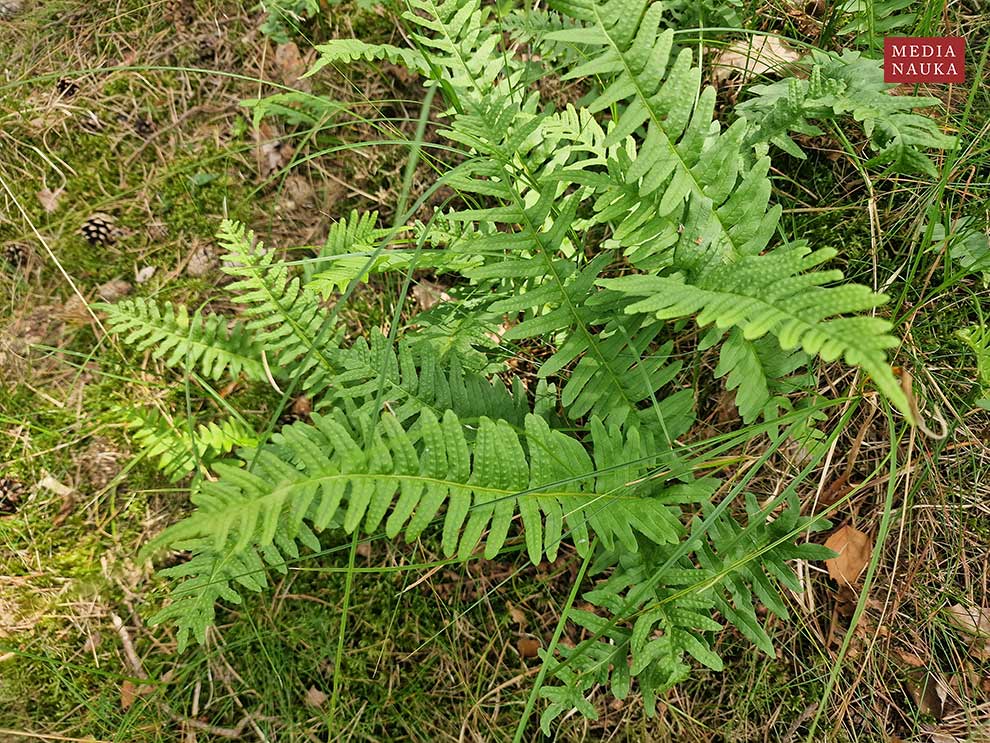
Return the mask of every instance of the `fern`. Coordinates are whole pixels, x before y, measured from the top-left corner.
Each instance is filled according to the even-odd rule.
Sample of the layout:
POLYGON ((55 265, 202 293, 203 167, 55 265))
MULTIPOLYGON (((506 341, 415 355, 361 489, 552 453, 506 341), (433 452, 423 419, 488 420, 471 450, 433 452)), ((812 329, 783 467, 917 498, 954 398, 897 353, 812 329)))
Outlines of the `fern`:
POLYGON ((431 68, 428 59, 417 51, 385 44, 371 44, 355 39, 335 39, 325 44, 317 45, 315 48, 319 55, 318 60, 305 76, 314 75, 326 66, 353 62, 359 60, 373 61, 382 59, 395 63, 400 63, 412 70, 428 73, 431 68))
POLYGON ((183 646, 190 631, 202 642, 217 596, 239 602, 235 583, 257 591, 264 583, 263 563, 285 571, 285 557, 298 558, 298 543, 318 551, 317 532, 336 524, 349 534, 360 526, 368 534, 384 522, 386 536, 393 537, 404 530, 407 539, 416 539, 444 507, 442 542, 444 554, 468 558, 486 533, 484 555, 493 558, 505 545, 515 513, 521 517, 527 554, 533 562, 556 556, 565 528, 579 553, 586 553, 590 546, 589 527, 608 546, 637 551, 640 537, 655 544, 676 543, 683 532, 674 505, 698 494, 698 485, 686 484, 666 486, 646 478, 654 461, 663 460, 650 437, 592 421, 593 460, 578 440, 551 429, 539 415, 526 415, 522 436, 506 421, 481 417, 470 441, 459 418, 449 409, 440 419, 427 409, 404 424, 388 412, 376 419, 337 411, 330 415, 314 414, 314 425, 296 424, 283 428, 268 445, 251 454, 254 470, 223 463, 213 465, 221 480, 205 483, 193 497, 196 513, 162 533, 147 549, 163 546, 194 551, 197 559, 169 573, 189 578, 173 595, 173 601, 152 622, 177 621, 183 646), (228 572, 233 567, 256 566, 249 577, 228 572))
POLYGON ((108 328, 139 351, 151 349, 153 357, 163 362, 167 366, 183 369, 198 369, 205 378, 219 380, 225 373, 234 378, 243 373, 248 379, 257 380, 264 378, 264 370, 260 359, 263 346, 249 334, 242 323, 235 323, 228 328, 228 319, 220 315, 195 312, 190 316, 186 307, 166 302, 160 305, 153 300, 138 297, 131 299, 124 299, 114 304, 100 304, 95 307, 106 313, 108 328))
POLYGON ((255 446, 258 442, 254 431, 245 423, 236 419, 230 419, 193 426, 184 416, 169 420, 157 411, 134 409, 126 419, 133 430, 132 436, 148 458, 157 460, 156 465, 173 483, 196 471, 203 471, 216 460, 236 448, 247 448, 255 446))
POLYGON ((608 685, 615 698, 626 698, 635 679, 639 685, 648 716, 656 713, 656 695, 688 677, 691 658, 714 670, 722 670, 722 661, 712 648, 711 635, 723 627, 711 617, 720 615, 763 651, 773 653, 772 644, 756 613, 757 601, 783 620, 789 616, 777 584, 798 593, 802 587, 787 562, 793 559, 824 559, 833 553, 815 544, 793 545, 793 536, 804 530, 820 530, 827 525, 820 520, 800 516, 800 505, 794 496, 761 508, 752 497, 746 499, 747 523, 741 524, 709 504, 704 508, 706 527, 696 518, 689 539, 682 546, 648 545, 635 552, 605 553, 597 566, 614 568, 612 574, 583 597, 597 611, 575 610, 569 616, 591 636, 573 649, 560 648, 561 660, 542 654, 550 669, 564 684, 541 688, 541 695, 550 702, 540 719, 544 734, 549 734, 551 721, 573 707, 595 720, 598 714, 585 697, 595 685, 608 685), (767 521, 770 510, 785 506, 773 520, 767 521))
MULTIPOLYGON (((685 677, 694 661, 719 669, 713 634, 729 623, 766 652, 772 650, 756 606, 787 616, 780 588, 800 590, 787 561, 824 557, 823 548, 796 544, 800 534, 823 527, 819 519, 801 516, 791 485, 785 497, 763 505, 745 494, 743 517, 730 507, 742 486, 714 506, 719 480, 692 474, 716 466, 704 453, 735 444, 702 441, 680 442, 693 427, 697 389, 689 385, 683 359, 695 349, 719 348, 715 378, 724 378, 746 425, 737 442, 767 431, 778 444, 787 433, 821 454, 820 405, 794 394, 810 387, 806 366, 815 358, 857 365, 906 417, 911 409, 888 364, 886 352, 897 344, 888 322, 873 315, 885 298, 823 267, 835 254, 781 236, 780 207, 771 203, 769 142, 795 150, 786 134, 846 115, 862 123, 884 165, 924 170, 933 167, 921 150, 950 145, 932 123, 911 112, 927 99, 890 97, 871 62, 852 56, 815 58, 812 79, 763 88, 728 128, 715 121, 716 99, 690 49, 678 49, 661 5, 647 0, 558 0, 540 15, 514 15, 509 29, 549 54, 522 59, 506 46, 503 28, 477 0, 410 0, 405 18, 415 50, 343 40, 323 47, 317 67, 383 59, 413 68, 446 97, 442 132, 460 158, 439 179, 457 194, 443 213, 394 231, 377 228, 377 215, 353 213, 333 226, 322 251, 296 276, 242 226, 225 221, 220 236, 234 282, 227 287, 247 318, 240 330, 258 354, 265 379, 297 385, 316 402, 312 422, 286 426, 265 441, 248 440, 229 461, 216 461, 219 447, 192 448, 217 476, 192 494, 195 512, 154 539, 145 553, 164 547, 192 551, 191 561, 164 572, 177 580, 170 601, 152 620, 177 624, 180 644, 203 639, 220 601, 240 603, 244 591, 261 591, 271 570, 285 572, 304 548, 318 553, 325 530, 417 539, 435 524, 443 553, 463 559, 519 548, 534 562, 555 557, 565 539, 592 562, 596 582, 573 619, 591 635, 587 642, 544 659, 551 677, 543 726, 570 708, 595 716, 586 694, 600 683, 622 698, 636 685, 651 713, 656 695, 685 677), (452 299, 424 312, 405 313, 389 338, 379 332, 342 346, 330 306, 340 292, 381 272, 408 276, 421 267, 448 275, 452 299), (591 89, 580 105, 551 110, 533 84, 550 59, 591 89), (510 350, 537 364, 536 385, 506 385, 496 374, 510 350), (697 346, 687 330, 691 322, 708 329, 697 346)), ((173 343, 160 353, 193 357, 188 338, 140 330, 129 337, 144 347, 173 343)), ((207 369, 231 370, 232 362, 217 355, 207 369)))
POLYGON ((332 347, 335 339, 333 328, 316 294, 303 286, 300 277, 290 277, 287 266, 274 260, 273 254, 265 251, 263 245, 242 225, 225 220, 218 237, 228 254, 222 270, 238 279, 227 288, 236 294, 250 319, 246 326, 267 355, 269 366, 286 370, 290 379, 298 379, 302 390, 315 395, 330 385, 331 376, 339 370, 331 362, 328 349, 332 347))
POLYGON ((894 172, 921 173, 937 177, 935 165, 924 151, 928 149, 953 149, 957 143, 955 138, 945 135, 931 118, 912 111, 940 104, 937 98, 894 95, 889 92, 897 86, 884 83, 881 62, 847 51, 840 55, 813 50, 811 72, 807 79, 791 78, 768 85, 754 86, 751 90, 755 97, 741 103, 736 109, 755 123, 747 140, 752 144, 771 142, 796 157, 805 158, 804 153, 788 135, 790 130, 807 135, 821 134, 822 130, 810 122, 834 120, 850 117, 861 124, 875 154, 867 163, 889 167, 894 172))
POLYGON ((861 286, 849 285, 830 287, 824 285, 842 278, 841 271, 807 272, 835 255, 832 249, 811 250, 802 245, 760 256, 750 256, 735 264, 704 272, 695 284, 688 284, 680 273, 667 276, 630 276, 601 281, 604 286, 633 297, 648 297, 629 305, 626 312, 645 312, 661 319, 695 315, 700 326, 713 322, 720 328, 738 327, 748 339, 761 338, 769 332, 777 337, 783 349, 800 348, 827 361, 843 357, 848 363, 860 366, 871 375, 878 388, 902 410, 907 409, 907 401, 886 360, 885 350, 898 343, 889 333, 890 323, 875 317, 832 317, 838 314, 860 312, 877 306, 886 299, 861 286))

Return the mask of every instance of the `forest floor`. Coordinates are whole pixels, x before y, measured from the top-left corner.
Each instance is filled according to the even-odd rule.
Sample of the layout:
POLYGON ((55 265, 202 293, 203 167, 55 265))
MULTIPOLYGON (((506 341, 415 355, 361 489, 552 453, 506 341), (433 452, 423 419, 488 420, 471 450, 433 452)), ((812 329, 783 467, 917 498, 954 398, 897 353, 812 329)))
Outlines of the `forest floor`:
MULTIPOLYGON (((272 591, 222 611, 209 643, 177 653, 173 632, 145 621, 164 598, 164 581, 135 558, 139 547, 187 509, 187 493, 139 452, 117 411, 138 404, 185 405, 182 386, 164 384, 152 358, 126 352, 105 333, 93 304, 136 294, 198 306, 221 279, 213 238, 224 216, 243 221, 276 248, 321 245, 331 224, 354 208, 376 209, 389 221, 405 165, 405 149, 358 142, 411 135, 424 93, 418 81, 393 66, 358 66, 301 80, 319 41, 344 36, 403 44, 393 13, 369 2, 335 4, 299 29, 278 29, 255 4, 220 0, 121 0, 115 3, 31 2, 0 25, 0 600, 0 741, 320 741, 329 740, 497 741, 510 739, 539 667, 533 648, 548 641, 578 567, 572 559, 532 568, 521 555, 426 570, 438 560, 435 545, 362 541, 357 550, 358 573, 348 572, 348 545, 292 570, 272 591), (344 102, 369 121, 338 132, 339 145, 326 147, 306 128, 272 116, 256 123, 243 101, 294 88, 344 102), (347 602, 349 614, 342 661, 336 664, 340 613, 347 602), (111 237, 92 245, 79 230, 100 223, 111 237)), ((802 214, 805 239, 839 247, 844 271, 866 283, 889 276, 901 319, 898 327, 930 427, 948 426, 946 439, 914 431, 893 443, 885 420, 864 414, 852 421, 808 498, 849 498, 833 520, 866 534, 876 570, 867 596, 836 590, 819 566, 807 577, 808 592, 792 598, 791 621, 768 624, 778 656, 764 656, 739 635, 726 631, 719 650, 728 667, 720 673, 702 669, 664 697, 659 717, 649 721, 635 695, 622 702, 597 697, 598 722, 569 717, 560 724, 558 740, 797 742, 819 714, 818 739, 830 741, 990 741, 990 645, 959 626, 990 619, 990 412, 975 402, 990 379, 990 339, 980 359, 957 332, 990 321, 987 275, 945 276, 940 254, 911 255, 904 236, 919 214, 940 203, 962 215, 990 198, 990 91, 982 86, 965 121, 966 89, 933 113, 967 144, 942 182, 891 176, 874 184, 830 141, 812 142, 808 161, 779 160, 775 184, 786 215, 802 214), (855 487, 882 465, 891 471, 860 490, 855 487)), ((388 293, 366 290, 353 297, 345 318, 352 326, 379 326, 392 312, 388 293)), ((231 402, 255 422, 276 414, 272 398, 233 389, 231 402)), ((946 22, 985 40, 990 19, 963 10, 946 22)), ((803 10, 793 33, 808 35, 816 19, 803 10)), ((754 24, 781 12, 768 2, 754 24)))

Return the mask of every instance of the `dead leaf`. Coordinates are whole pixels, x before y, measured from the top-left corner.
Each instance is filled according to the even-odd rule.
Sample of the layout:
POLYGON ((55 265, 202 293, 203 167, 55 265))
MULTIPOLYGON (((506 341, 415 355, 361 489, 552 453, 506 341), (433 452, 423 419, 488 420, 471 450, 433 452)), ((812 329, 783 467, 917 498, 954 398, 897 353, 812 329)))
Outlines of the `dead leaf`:
POLYGON ((964 606, 960 604, 955 604, 948 609, 953 622, 961 629, 971 634, 981 636, 990 637, 990 609, 964 606))
POLYGON ((309 79, 300 79, 309 66, 305 57, 301 54, 297 45, 292 42, 277 45, 274 57, 274 63, 277 70, 278 76, 285 85, 291 86, 308 93, 311 89, 311 83, 309 79))
POLYGON ((308 179, 297 173, 293 173, 286 178, 282 191, 283 200, 281 206, 287 211, 292 211, 297 208, 312 207, 314 200, 315 192, 308 179))
POLYGON ((206 276, 215 271, 219 263, 214 253, 208 244, 203 243, 194 248, 187 263, 185 270, 188 275, 197 278, 206 276))
POLYGON ((921 715, 929 715, 937 719, 942 719, 949 694, 949 688, 942 679, 931 673, 926 672, 922 669, 914 669, 905 680, 905 686, 913 699, 921 715))
POLYGON ((122 279, 114 279, 104 283, 97 287, 96 294, 103 300, 107 302, 114 302, 127 295, 132 291, 132 285, 128 282, 122 279))
POLYGON ((412 287, 413 294, 421 311, 429 310, 439 302, 444 302, 451 301, 450 295, 446 293, 443 286, 426 280, 422 280, 412 287))
POLYGON ((526 623, 526 617, 525 613, 511 602, 507 602, 506 607, 509 614, 513 622, 518 625, 521 629, 525 627, 526 623))
POLYGON ((927 664, 921 657, 908 651, 896 651, 899 658, 905 665, 915 668, 924 668, 927 664))
POLYGON ((750 39, 733 42, 716 56, 713 65, 713 74, 716 81, 722 82, 737 74, 741 74, 741 81, 745 82, 754 76, 763 75, 772 72, 782 73, 789 65, 800 60, 801 55, 778 38, 770 36, 755 36, 750 39))
POLYGON ((328 695, 313 685, 307 691, 304 698, 305 703, 310 706, 318 708, 322 707, 328 699, 328 695))
POLYGON ((64 192, 64 188, 60 188, 53 192, 49 188, 45 188, 37 192, 37 197, 46 213, 52 213, 56 211, 58 207, 58 203, 64 192))
POLYGON ((956 604, 948 608, 951 621, 961 630, 967 634, 975 636, 970 645, 970 653, 975 659, 983 661, 990 660, 990 609, 977 607, 968 607, 961 604, 956 604))
POLYGON ((291 145, 286 142, 274 141, 269 141, 261 144, 259 148, 259 165, 262 178, 267 178, 287 165, 291 159, 294 151, 291 145))
POLYGON ((866 534, 849 525, 844 525, 835 531, 825 543, 826 547, 838 553, 837 557, 825 560, 830 577, 841 585, 852 585, 856 582, 869 561, 873 547, 872 541, 866 534))
POLYGON ((120 704, 122 709, 126 710, 131 707, 137 696, 137 689, 134 683, 129 680, 124 680, 121 685, 120 694, 120 704))
POLYGON ((38 484, 39 487, 49 490, 64 498, 72 496, 73 492, 72 488, 63 484, 50 475, 46 475, 38 484))
POLYGON ((518 641, 517 646, 519 653, 522 658, 533 658, 538 656, 538 652, 541 647, 541 644, 539 640, 531 638, 522 638, 518 641))

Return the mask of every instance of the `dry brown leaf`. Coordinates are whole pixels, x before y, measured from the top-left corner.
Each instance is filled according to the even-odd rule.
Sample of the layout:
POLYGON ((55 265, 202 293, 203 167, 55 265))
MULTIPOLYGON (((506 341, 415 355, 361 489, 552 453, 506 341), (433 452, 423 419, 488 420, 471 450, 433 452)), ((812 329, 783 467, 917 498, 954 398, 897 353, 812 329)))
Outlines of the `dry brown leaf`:
POLYGON ((869 561, 873 547, 872 541, 866 534, 849 525, 844 525, 835 531, 825 543, 826 547, 838 553, 837 557, 825 560, 830 577, 841 585, 852 585, 856 582, 869 561))
POLYGON ((750 39, 733 42, 716 56, 713 65, 713 74, 716 81, 722 82, 739 73, 743 82, 757 75, 764 75, 771 72, 783 73, 790 64, 800 61, 801 55, 778 38, 770 36, 755 36, 750 39))
POLYGON ((285 180, 282 190, 283 199, 281 206, 288 211, 292 211, 298 208, 312 207, 315 195, 315 191, 308 179, 297 173, 292 173, 285 180))
POLYGON ((259 159, 261 175, 263 178, 267 178, 287 165, 290 161, 294 152, 294 148, 288 142, 273 141, 269 141, 261 144, 259 148, 259 159))
POLYGON ((524 628, 527 622, 525 613, 511 602, 507 602, 506 607, 512 621, 522 629, 524 628))
POLYGON ((133 288, 131 284, 125 280, 121 279, 113 279, 98 286, 96 292, 98 297, 107 302, 115 302, 121 298, 131 293, 133 288))
POLYGON ((307 691, 304 698, 305 703, 310 706, 318 708, 322 707, 328 699, 328 695, 313 685, 307 691))
POLYGON ((53 192, 49 188, 45 188, 37 192, 37 197, 46 213, 52 213, 56 211, 58 207, 58 203, 64 193, 64 188, 60 188, 53 192))
POLYGON ((215 271, 219 263, 211 247, 207 243, 195 245, 186 266, 185 270, 188 275, 196 278, 207 276, 215 271))
POLYGON ((425 311, 430 309, 438 303, 451 301, 451 296, 445 291, 445 287, 429 281, 423 280, 413 286, 412 292, 421 311, 425 311))
POLYGON ((274 62, 279 76, 284 84, 294 87, 308 93, 311 89, 311 83, 309 79, 301 79, 302 75, 306 72, 308 65, 307 61, 300 52, 298 46, 292 42, 277 45, 274 57, 274 62))
POLYGON ((962 631, 975 637, 970 645, 970 653, 975 659, 983 661, 990 660, 990 609, 977 607, 968 607, 961 604, 956 604, 948 608, 951 621, 962 631))
POLYGON ((539 640, 531 638, 522 638, 518 641, 517 646, 519 653, 522 658, 532 658, 537 657, 541 644, 539 640))
POLYGON ((936 719, 942 719, 949 696, 949 688, 942 679, 934 674, 926 672, 922 669, 914 669, 905 680, 905 685, 918 708, 919 714, 932 716, 936 719))
POLYGON ((131 707, 137 696, 137 687, 131 680, 124 680, 121 685, 120 694, 120 704, 122 709, 126 710, 131 707))

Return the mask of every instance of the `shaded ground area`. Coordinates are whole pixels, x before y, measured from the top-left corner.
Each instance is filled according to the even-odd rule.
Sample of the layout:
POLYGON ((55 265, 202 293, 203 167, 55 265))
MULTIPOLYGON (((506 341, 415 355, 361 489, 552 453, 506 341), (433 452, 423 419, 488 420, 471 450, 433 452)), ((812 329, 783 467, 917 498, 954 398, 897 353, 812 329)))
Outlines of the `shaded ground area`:
MULTIPOLYGON (((304 741, 329 740, 509 740, 538 670, 535 649, 548 641, 577 570, 570 555, 535 569, 522 558, 441 566, 438 544, 401 545, 380 541, 359 544, 340 677, 334 679, 349 543, 330 549, 236 611, 223 611, 208 644, 177 656, 171 631, 144 623, 163 596, 161 580, 134 559, 139 546, 187 507, 186 491, 139 455, 117 411, 138 404, 184 411, 189 387, 162 374, 152 358, 123 349, 104 334, 92 304, 134 294, 199 305, 222 278, 212 238, 222 217, 241 219, 277 248, 321 245, 331 224, 355 207, 379 209, 383 224, 390 220, 423 93, 416 79, 392 66, 363 66, 304 79, 314 41, 349 36, 404 44, 392 12, 366 3, 335 5, 296 29, 248 3, 181 0, 165 3, 28 2, 0 25, 0 610, 0 740, 202 741, 227 739, 304 741), (256 123, 242 102, 294 87, 345 106, 314 106, 305 117, 268 117, 256 123)), ((869 596, 838 590, 821 565, 803 566, 807 593, 792 597, 792 622, 768 627, 779 650, 777 658, 762 656, 740 635, 724 634, 725 673, 703 671, 667 695, 658 720, 645 720, 640 700, 599 697, 600 721, 564 720, 561 740, 797 741, 819 713, 819 740, 982 741, 990 718, 990 652, 977 627, 990 604, 990 423, 982 407, 977 356, 957 331, 988 321, 990 302, 985 276, 945 276, 940 253, 915 254, 905 234, 938 196, 932 183, 904 178, 878 180, 874 193, 828 137, 809 144, 810 160, 776 159, 778 197, 810 242, 839 246, 850 277, 895 276, 890 288, 906 341, 897 360, 912 371, 928 425, 947 424, 944 440, 916 433, 892 443, 886 419, 858 410, 802 499, 812 504, 843 502, 834 521, 868 535, 867 556, 887 529, 869 596), (817 702, 834 686, 826 710, 817 702)), ((984 86, 960 135, 967 144, 949 178, 941 204, 960 216, 986 218, 989 100, 984 86)), ((391 315, 392 286, 354 296, 344 318, 357 330, 380 325, 391 315)), ((223 398, 255 423, 274 415, 277 399, 268 390, 240 387, 223 391, 223 398)), ((789 32, 811 35, 820 23, 810 6, 793 15, 762 6, 754 19, 785 17, 789 32)), ((773 495, 794 468, 782 454, 756 489, 773 495)), ((733 425, 714 388, 704 425, 717 432, 733 425)), ((986 38, 977 6, 962 5, 951 22, 986 38)), ((944 98, 946 129, 958 128, 966 99, 944 98)), ((845 369, 824 369, 822 389, 846 389, 845 369)), ((743 464, 760 456, 756 449, 738 453, 743 464)))

